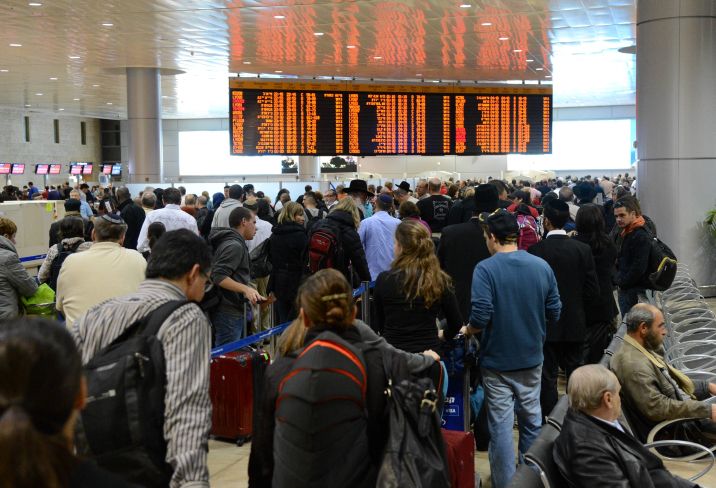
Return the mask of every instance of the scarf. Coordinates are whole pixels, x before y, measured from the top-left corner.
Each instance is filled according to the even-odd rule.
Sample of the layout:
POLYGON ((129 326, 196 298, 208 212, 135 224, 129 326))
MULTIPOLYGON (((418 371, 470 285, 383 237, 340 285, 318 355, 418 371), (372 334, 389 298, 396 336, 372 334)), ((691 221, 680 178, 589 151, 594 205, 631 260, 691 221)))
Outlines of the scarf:
POLYGON ((644 218, 643 216, 639 216, 630 224, 622 230, 621 235, 623 237, 640 227, 644 227, 645 223, 646 223, 644 218))
POLYGON ((645 356, 649 361, 662 370, 666 369, 671 377, 683 391, 693 399, 694 399, 695 386, 692 380, 687 376, 664 361, 662 357, 646 349, 631 337, 625 334, 624 341, 636 349, 645 356))

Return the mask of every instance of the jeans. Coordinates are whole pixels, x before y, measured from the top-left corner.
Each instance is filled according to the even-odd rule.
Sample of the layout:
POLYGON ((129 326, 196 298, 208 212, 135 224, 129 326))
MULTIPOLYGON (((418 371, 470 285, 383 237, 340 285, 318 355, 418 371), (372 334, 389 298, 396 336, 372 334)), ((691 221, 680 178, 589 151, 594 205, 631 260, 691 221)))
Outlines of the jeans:
POLYGON ((218 346, 236 341, 242 338, 245 318, 243 314, 235 314, 225 311, 215 311, 211 316, 211 320, 215 333, 215 346, 218 346))
POLYGON ((645 294, 645 289, 641 288, 637 288, 621 289, 621 287, 618 291, 618 303, 622 318, 626 315, 633 306, 639 302, 639 294, 645 294))
POLYGON ((514 415, 517 414, 519 431, 519 455, 520 461, 540 433, 541 427, 540 390, 541 366, 518 371, 502 372, 481 368, 487 408, 488 426, 491 438, 488 451, 493 488, 504 488, 508 486, 516 470, 513 436, 514 415))

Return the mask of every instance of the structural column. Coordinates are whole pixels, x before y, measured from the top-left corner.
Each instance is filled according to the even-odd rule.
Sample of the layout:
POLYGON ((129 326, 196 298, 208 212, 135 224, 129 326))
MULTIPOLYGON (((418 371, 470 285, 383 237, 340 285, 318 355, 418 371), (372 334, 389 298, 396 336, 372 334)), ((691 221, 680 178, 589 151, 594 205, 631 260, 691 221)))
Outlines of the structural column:
POLYGON ((127 85, 129 172, 132 183, 162 183, 162 175, 161 84, 160 70, 156 68, 126 68, 127 85))
POLYGON ((315 156, 299 156, 298 161, 298 165, 299 179, 302 181, 319 181, 321 177, 319 157, 315 156))
POLYGON ((704 219, 708 210, 716 207, 716 194, 713 190, 716 173, 716 3, 710 0, 640 0, 637 9, 637 140, 638 146, 637 187, 643 212, 656 222, 659 237, 673 249, 680 261, 686 263, 699 284, 716 284, 715 261, 716 251, 706 246, 699 225, 704 219))

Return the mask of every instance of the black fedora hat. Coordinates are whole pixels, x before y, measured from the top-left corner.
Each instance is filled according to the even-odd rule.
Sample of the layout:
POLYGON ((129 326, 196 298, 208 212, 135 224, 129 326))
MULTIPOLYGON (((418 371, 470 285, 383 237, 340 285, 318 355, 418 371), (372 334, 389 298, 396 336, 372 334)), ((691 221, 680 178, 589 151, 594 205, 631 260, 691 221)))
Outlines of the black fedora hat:
POLYGON ((368 190, 367 181, 359 179, 356 179, 351 181, 348 187, 343 190, 344 193, 349 193, 360 192, 365 193, 371 197, 375 195, 368 190))
POLYGON ((398 186, 398 188, 407 192, 410 193, 412 192, 410 185, 407 181, 401 181, 401 182, 398 186))

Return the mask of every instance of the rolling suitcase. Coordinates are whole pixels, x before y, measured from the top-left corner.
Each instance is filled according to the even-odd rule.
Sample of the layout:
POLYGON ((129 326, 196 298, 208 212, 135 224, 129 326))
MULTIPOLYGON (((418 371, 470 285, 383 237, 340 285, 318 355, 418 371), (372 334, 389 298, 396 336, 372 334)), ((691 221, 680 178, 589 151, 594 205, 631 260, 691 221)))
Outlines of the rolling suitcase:
POLYGON ((450 486, 454 488, 476 488, 476 480, 474 456, 475 454, 475 440, 472 432, 464 432, 442 429, 442 433, 446 448, 450 479, 451 483, 450 486))
POLYGON ((211 433, 214 437, 235 440, 239 446, 251 438, 252 432, 254 406, 259 402, 264 373, 269 363, 269 354, 261 350, 247 349, 224 354, 211 359, 210 374, 210 396, 213 408, 211 433))

